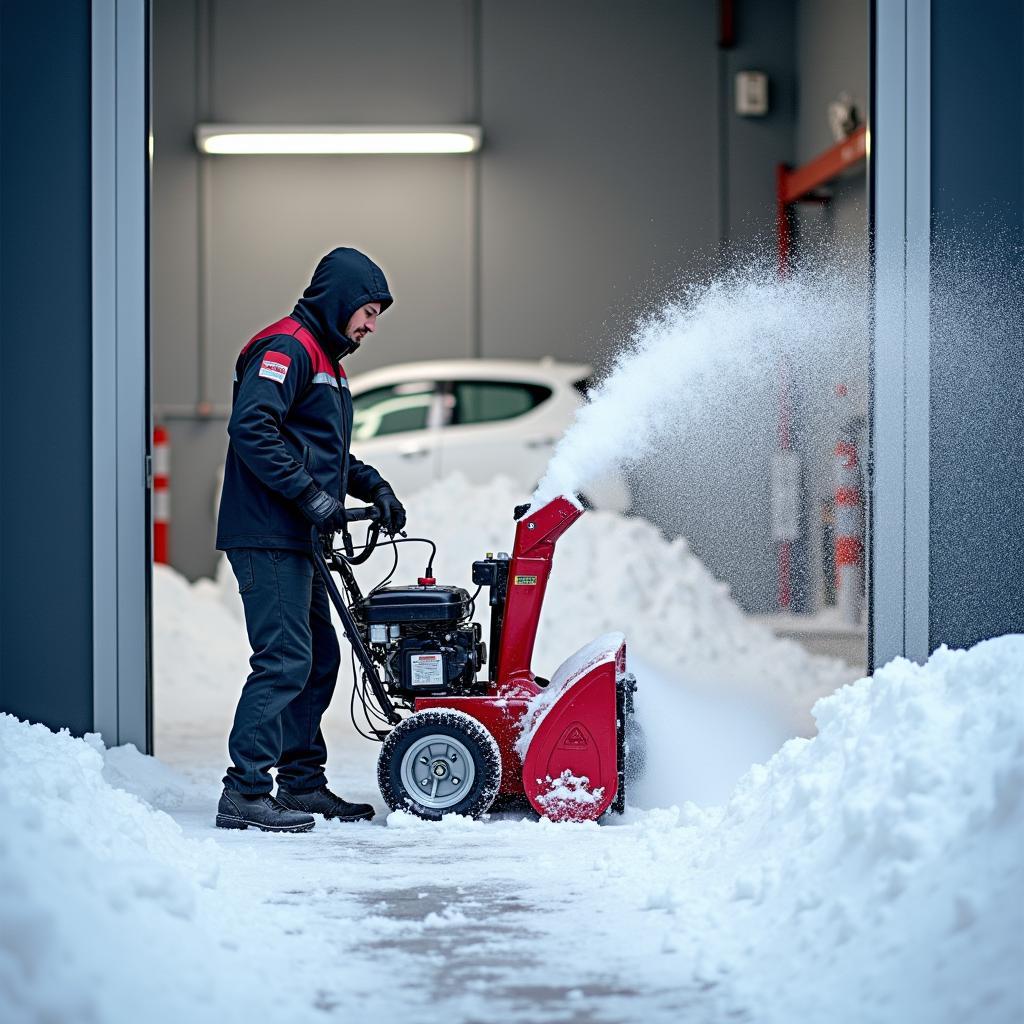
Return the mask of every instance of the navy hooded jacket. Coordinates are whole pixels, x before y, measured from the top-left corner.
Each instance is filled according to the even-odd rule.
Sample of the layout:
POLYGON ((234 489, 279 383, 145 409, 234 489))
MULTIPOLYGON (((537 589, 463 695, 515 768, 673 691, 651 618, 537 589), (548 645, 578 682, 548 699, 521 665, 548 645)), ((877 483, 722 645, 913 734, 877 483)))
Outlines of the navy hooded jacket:
POLYGON ((291 314, 255 335, 243 348, 236 362, 231 415, 228 426, 230 441, 225 464, 216 545, 221 550, 244 547, 310 550, 310 524, 295 502, 312 483, 342 501, 347 494, 367 503, 385 482, 374 468, 349 455, 353 418, 352 401, 340 359, 359 346, 343 334, 351 315, 367 302, 379 302, 382 311, 393 303, 384 274, 368 257, 351 248, 337 248, 320 260, 311 282, 291 314))

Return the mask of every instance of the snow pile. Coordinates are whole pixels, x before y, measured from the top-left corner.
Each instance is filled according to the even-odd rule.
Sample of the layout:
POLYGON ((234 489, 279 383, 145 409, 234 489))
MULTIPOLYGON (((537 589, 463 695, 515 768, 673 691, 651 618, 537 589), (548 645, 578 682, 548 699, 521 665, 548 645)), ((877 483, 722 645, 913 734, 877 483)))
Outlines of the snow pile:
POLYGON ((98 734, 91 734, 86 738, 104 757, 103 778, 114 788, 133 794, 152 807, 167 811, 177 810, 182 807, 191 788, 181 775, 156 758, 141 754, 132 743, 108 749, 105 748, 98 734))
POLYGON ((154 566, 154 618, 156 645, 154 661, 158 671, 154 715, 162 721, 186 728, 195 721, 223 714, 223 705, 218 695, 226 686, 238 691, 248 672, 247 665, 251 650, 247 640, 234 578, 229 571, 221 586, 202 581, 194 586, 168 566, 154 566), (188 679, 192 682, 187 700, 173 700, 160 685, 160 672, 172 673, 175 679, 188 679), (238 613, 225 602, 225 590, 238 604, 238 613))
POLYGON ((641 884, 651 908, 668 911, 673 921, 665 943, 696 961, 695 980, 729 986, 738 1005, 753 1006, 760 1021, 1019 1021, 1024 1013, 1024 984, 1020 972, 1024 898, 1024 636, 1009 636, 980 644, 968 652, 939 649, 924 668, 901 660, 819 702, 814 711, 820 733, 812 740, 791 739, 767 765, 752 768, 724 807, 704 813, 687 806, 681 828, 669 828, 676 813, 656 812, 642 821, 647 852, 624 882, 630 894, 641 884))
MULTIPOLYGON (((156 731, 156 752, 162 756, 169 741, 173 743, 174 762, 184 774, 203 781, 210 799, 216 800, 221 773, 227 764, 227 739, 239 693, 247 675, 250 653, 240 602, 230 568, 221 583, 202 580, 193 585, 169 566, 153 565, 154 720, 156 731), (216 774, 209 771, 211 736, 216 736, 216 774)), ((155 798, 153 791, 139 795, 155 798)))
MULTIPOLYGON (((682 537, 667 541, 647 520, 594 510, 581 517, 558 542, 537 641, 534 669, 545 676, 568 655, 602 634, 621 630, 627 637, 627 659, 632 651, 692 687, 726 688, 783 700, 789 706, 804 714, 819 697, 854 679, 855 673, 842 661, 810 655, 796 642, 777 638, 769 629, 750 619, 730 597, 728 586, 713 578, 682 537)), ((471 587, 471 563, 489 551, 511 551, 515 528, 511 510, 523 499, 512 482, 501 476, 484 485, 472 485, 458 474, 423 490, 408 499, 410 535, 432 537, 439 546, 434 572, 439 581, 471 587)), ((404 545, 399 581, 418 576, 418 553, 413 545, 404 545)), ((373 559, 361 577, 369 583, 383 574, 386 554, 373 559)), ((487 628, 486 605, 477 607, 478 616, 487 628)))
POLYGON ((175 1022, 194 1018, 196 1007, 213 1002, 225 1011, 234 996, 222 990, 223 951, 208 937, 204 898, 216 881, 220 859, 214 844, 186 840, 173 819, 104 781, 103 747, 96 736, 87 742, 0 714, 0 893, 0 998, 5 1024, 27 1021, 107 1021, 125 1018, 125 1007, 143 1008, 147 1020, 175 1022))

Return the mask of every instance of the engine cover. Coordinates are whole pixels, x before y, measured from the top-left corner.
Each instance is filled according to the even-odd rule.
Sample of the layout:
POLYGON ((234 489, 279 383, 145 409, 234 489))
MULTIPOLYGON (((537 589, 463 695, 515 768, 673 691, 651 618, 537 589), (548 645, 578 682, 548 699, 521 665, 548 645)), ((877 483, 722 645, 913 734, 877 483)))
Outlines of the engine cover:
POLYGON ((468 592, 460 587, 430 585, 426 586, 401 586, 389 587, 370 593, 358 607, 357 614, 369 624, 411 623, 415 622, 458 623, 469 613, 470 599, 468 592))

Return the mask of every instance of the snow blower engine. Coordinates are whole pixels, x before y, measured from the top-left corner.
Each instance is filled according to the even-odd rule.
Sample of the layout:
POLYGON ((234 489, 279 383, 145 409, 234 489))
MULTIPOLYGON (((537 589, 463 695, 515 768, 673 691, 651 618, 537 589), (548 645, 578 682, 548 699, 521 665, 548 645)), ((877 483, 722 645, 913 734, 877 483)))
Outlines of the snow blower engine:
POLYGON ((348 522, 370 521, 365 543, 356 551, 347 527, 342 532, 342 550, 312 529, 314 559, 352 649, 354 682, 351 707, 355 727, 365 737, 383 742, 377 766, 380 790, 388 806, 434 820, 450 813, 478 817, 490 809, 527 803, 552 820, 584 821, 624 810, 626 781, 639 769, 638 731, 632 718, 635 680, 627 671, 623 634, 604 634, 562 663, 549 681, 535 675, 530 664, 556 542, 584 511, 562 496, 532 512, 527 505, 517 507, 513 554, 490 554, 472 564, 476 594, 435 582, 432 567, 436 546, 428 539, 399 536, 381 541, 375 508, 348 509, 348 522), (426 572, 414 586, 389 585, 398 564, 398 544, 415 542, 430 544, 431 555, 426 572), (386 544, 394 546, 395 560, 385 580, 364 595, 352 569, 386 544), (487 589, 491 627, 486 644, 474 616, 477 597, 487 589), (347 601, 334 579, 340 577, 347 601))

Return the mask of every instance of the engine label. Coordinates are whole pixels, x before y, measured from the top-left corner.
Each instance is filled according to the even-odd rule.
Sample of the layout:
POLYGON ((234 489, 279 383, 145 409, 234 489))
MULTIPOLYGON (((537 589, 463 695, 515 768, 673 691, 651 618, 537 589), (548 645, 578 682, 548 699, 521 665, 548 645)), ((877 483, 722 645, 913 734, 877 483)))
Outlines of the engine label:
POLYGON ((538 577, 535 575, 516 575, 514 578, 515 585, 527 585, 532 586, 537 584, 538 577))
POLYGON ((440 653, 410 654, 410 686, 415 687, 444 687, 444 666, 443 657, 440 653))

